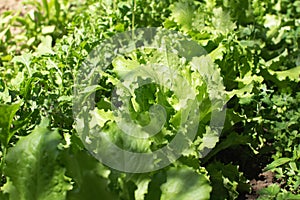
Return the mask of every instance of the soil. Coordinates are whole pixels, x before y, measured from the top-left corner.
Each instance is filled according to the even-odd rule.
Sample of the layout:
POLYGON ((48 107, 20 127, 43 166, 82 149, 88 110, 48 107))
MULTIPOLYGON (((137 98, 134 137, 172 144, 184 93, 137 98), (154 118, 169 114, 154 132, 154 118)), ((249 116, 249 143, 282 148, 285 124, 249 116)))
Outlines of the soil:
POLYGON ((0 5, 0 14, 8 10, 16 11, 21 10, 22 12, 27 8, 22 4, 22 0, 1 0, 0 5))
POLYGON ((252 190, 251 194, 246 194, 246 200, 253 200, 257 199, 259 195, 258 196, 258 191, 262 189, 267 187, 269 185, 273 184, 274 178, 274 173, 268 171, 260 174, 259 175, 258 179, 252 179, 250 182, 250 183, 252 190))

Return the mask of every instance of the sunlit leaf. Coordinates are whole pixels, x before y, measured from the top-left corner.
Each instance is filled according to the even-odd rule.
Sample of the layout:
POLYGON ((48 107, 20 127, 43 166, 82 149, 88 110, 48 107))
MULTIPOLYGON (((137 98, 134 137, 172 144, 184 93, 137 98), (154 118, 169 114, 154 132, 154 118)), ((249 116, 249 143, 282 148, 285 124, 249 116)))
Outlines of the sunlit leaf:
POLYGON ((32 133, 27 136, 20 138, 16 145, 9 150, 6 159, 5 175, 9 177, 17 193, 11 195, 18 195, 20 200, 36 199, 45 200, 51 200, 55 199, 60 200, 64 200, 68 190, 73 189, 69 179, 65 175, 65 170, 59 163, 59 154, 58 145, 61 141, 61 137, 57 131, 49 131, 47 128, 48 120, 43 120, 40 126, 34 129, 32 133))

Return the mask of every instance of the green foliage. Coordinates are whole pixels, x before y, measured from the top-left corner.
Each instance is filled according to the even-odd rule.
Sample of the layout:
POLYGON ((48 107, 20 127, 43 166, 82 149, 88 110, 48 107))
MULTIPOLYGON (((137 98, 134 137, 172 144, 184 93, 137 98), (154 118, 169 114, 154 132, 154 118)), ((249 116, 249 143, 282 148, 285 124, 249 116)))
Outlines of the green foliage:
POLYGON ((4 194, 9 192, 10 196, 10 199, 19 199, 23 200, 32 199, 65 199, 68 190, 73 189, 69 179, 65 175, 65 169, 60 166, 58 145, 60 143, 61 137, 57 131, 50 131, 46 129, 49 120, 43 120, 40 126, 35 128, 30 135, 21 138, 14 147, 10 148, 6 156, 5 161, 6 165, 4 171, 5 176, 8 178, 8 182, 3 187, 4 194))
POLYGON ((161 186, 162 194, 161 198, 160 199, 164 200, 168 200, 172 199, 176 200, 183 199, 181 200, 196 199, 202 200, 206 199, 209 199, 211 189, 205 176, 200 174, 195 173, 193 170, 186 168, 175 169, 171 168, 171 169, 167 171, 167 181, 161 186))
MULTIPOLYGON (((109 1, 88 0, 84 2, 74 1, 44 0, 27 2, 34 7, 31 11, 22 15, 18 12, 6 11, 0 15, 0 119, 1 165, 2 180, 0 186, 0 199, 94 199, 98 197, 105 199, 134 199, 138 200, 169 199, 244 199, 246 194, 251 192, 249 181, 257 177, 261 171, 273 171, 275 176, 272 184, 258 192, 260 199, 299 199, 300 189, 300 126, 300 87, 299 83, 300 61, 300 12, 298 0, 263 1, 233 0, 183 1, 117 0, 109 1), (132 90, 134 97, 130 102, 130 118, 142 126, 150 123, 149 129, 154 130, 160 125, 161 121, 151 121, 151 115, 158 115, 162 120, 165 114, 150 106, 160 103, 166 110, 166 126, 161 133, 147 141, 125 139, 116 125, 111 108, 111 93, 120 76, 145 64, 160 62, 180 70, 180 74, 192 84, 200 102, 200 122, 196 139, 190 142, 190 148, 174 163, 170 166, 154 172, 139 174, 122 173, 104 166, 87 152, 76 132, 72 110, 74 79, 79 73, 79 68, 89 53, 105 39, 118 33, 134 29, 140 27, 160 27, 181 32, 189 36, 207 51, 209 55, 182 63, 176 55, 168 60, 158 51, 142 50, 132 52, 125 56, 116 57, 97 85, 85 88, 84 92, 87 96, 96 93, 96 107, 91 113, 91 124, 105 127, 110 137, 118 144, 130 150, 143 151, 155 150, 168 143, 173 136, 182 112, 176 108, 183 108, 178 99, 172 92, 153 83, 141 86, 137 83, 132 90), (209 91, 224 90, 228 101, 225 124, 221 136, 209 128, 210 117, 212 112, 209 91), (211 68, 203 67, 201 76, 191 71, 193 64, 203 66, 211 64, 211 68), (205 73, 211 74, 211 77, 204 77, 205 73), (208 148, 214 148, 209 152, 204 151, 208 148), (206 63, 209 57, 213 63, 206 63), (13 32, 14 28, 18 29, 17 34, 13 32)), ((185 87, 178 91, 182 96, 189 95, 185 87)), ((214 93, 216 98, 221 94, 214 93)))
POLYGON ((1 146, 6 148, 10 140, 14 133, 11 129, 12 122, 14 117, 20 106, 20 103, 16 103, 14 104, 9 105, 5 104, 0 104, 0 115, 1 119, 0 126, 0 138, 1 146))

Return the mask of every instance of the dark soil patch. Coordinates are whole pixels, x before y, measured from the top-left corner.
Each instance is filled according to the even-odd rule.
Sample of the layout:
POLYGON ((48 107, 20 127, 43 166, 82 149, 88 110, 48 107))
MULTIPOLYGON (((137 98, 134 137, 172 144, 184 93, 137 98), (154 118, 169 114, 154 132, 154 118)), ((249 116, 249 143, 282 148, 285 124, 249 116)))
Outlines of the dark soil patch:
POLYGON ((259 197, 258 192, 260 190, 267 187, 272 184, 273 184, 274 180, 274 173, 269 171, 267 171, 259 174, 258 179, 253 179, 250 181, 251 189, 252 187, 252 192, 249 194, 245 194, 246 200, 254 200, 258 198, 259 197))

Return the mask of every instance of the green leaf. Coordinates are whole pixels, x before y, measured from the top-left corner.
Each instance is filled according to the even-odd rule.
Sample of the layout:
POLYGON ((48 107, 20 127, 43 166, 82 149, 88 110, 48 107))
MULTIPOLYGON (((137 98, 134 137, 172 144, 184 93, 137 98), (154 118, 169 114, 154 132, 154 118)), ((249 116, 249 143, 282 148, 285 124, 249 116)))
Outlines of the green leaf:
POLYGON ((42 38, 42 42, 38 45, 37 50, 37 55, 45 55, 50 54, 52 55, 56 53, 52 50, 52 40, 53 40, 51 36, 49 35, 48 35, 42 38))
POLYGON ((113 67, 114 65, 114 72, 115 72, 120 76, 122 77, 130 72, 134 69, 140 66, 140 65, 137 61, 124 58, 125 57, 118 56, 120 57, 116 57, 112 62, 113 67))
POLYGON ((5 194, 1 192, 0 195, 0 199, 3 200, 9 200, 9 197, 5 194))
POLYGON ((47 34, 53 33, 55 29, 55 25, 50 25, 52 26, 46 26, 42 27, 42 34, 46 35, 47 34))
POLYGON ((57 147, 60 142, 61 137, 57 131, 49 131, 46 127, 48 124, 48 120, 43 119, 41 125, 35 128, 32 133, 27 136, 20 138, 16 145, 9 150, 5 160, 6 165, 4 171, 5 176, 9 178, 16 189, 16 193, 10 195, 10 199, 15 200, 27 200, 31 199, 44 200, 64 200, 66 196, 67 191, 72 188, 70 181, 65 175, 65 169, 60 164, 58 159, 60 153, 57 147), (18 198, 15 198, 11 195, 18 196, 18 198))
POLYGON ((182 26, 183 30, 185 31, 189 31, 191 28, 193 20, 194 12, 193 14, 194 8, 190 5, 189 1, 184 1, 186 2, 177 2, 172 5, 170 9, 171 9, 172 13, 172 17, 176 23, 182 26))
POLYGON ((263 196, 267 196, 272 197, 276 196, 280 190, 280 186, 276 184, 271 184, 273 185, 270 185, 266 188, 264 188, 258 191, 259 194, 263 196))
POLYGON ((16 188, 12 183, 9 178, 7 178, 7 182, 2 186, 4 187, 1 187, 1 191, 3 191, 3 196, 0 195, 1 199, 0 197, 1 200, 3 199, 7 200, 11 199, 13 199, 11 200, 18 199, 20 198, 17 190, 16 189, 16 188))
POLYGON ((266 171, 271 170, 280 166, 292 160, 291 158, 287 158, 283 157, 285 158, 280 158, 275 160, 271 163, 267 165, 264 169, 264 171, 266 171))
POLYGON ((10 85, 9 86, 11 90, 15 90, 18 91, 20 89, 21 85, 25 78, 24 73, 24 71, 20 72, 18 72, 16 76, 10 81, 10 85))
POLYGON ((275 74, 278 79, 279 80, 281 81, 286 79, 287 78, 288 78, 293 81, 298 81, 299 83, 300 79, 300 66, 287 70, 283 71, 276 71, 268 70, 271 75, 274 75, 275 74))
POLYGON ((226 48, 221 42, 218 47, 211 52, 209 54, 210 58, 214 60, 214 61, 217 60, 222 60, 223 58, 223 56, 226 51, 226 48))
POLYGON ((213 14, 214 14, 212 19, 212 23, 215 28, 220 31, 224 34, 230 33, 229 32, 234 30, 236 27, 235 23, 232 22, 229 13, 224 11, 223 10, 220 6, 219 8, 214 8, 213 10, 213 14))
POLYGON ((87 93, 89 95, 93 93, 98 90, 103 89, 105 90, 105 88, 104 88, 99 85, 90 85, 92 86, 88 86, 82 91, 80 92, 83 93, 87 93))
POLYGON ((9 105, 5 104, 0 104, 0 119, 1 117, 0 124, 0 142, 3 144, 1 145, 7 146, 10 140, 14 133, 12 132, 11 131, 11 127, 13 119, 21 104, 22 103, 16 103, 14 104, 9 105))
POLYGON ((206 131, 203 135, 203 138, 201 139, 201 143, 198 148, 200 156, 200 158, 204 157, 211 149, 215 147, 216 144, 219 140, 219 135, 217 131, 211 130, 212 129, 208 126, 206 126, 206 131))
POLYGON ((86 152, 85 151, 71 152, 69 148, 69 151, 66 151, 63 155, 65 165, 67 169, 67 175, 73 178, 73 180, 75 183, 73 190, 69 191, 67 197, 68 200, 94 200, 96 196, 101 196, 101 199, 117 199, 111 192, 107 190, 108 188, 108 175, 110 174, 110 170, 104 166, 97 160, 86 152))
POLYGON ((114 121, 114 116, 112 111, 104 111, 103 109, 99 109, 95 108, 94 110, 90 112, 92 116, 92 118, 89 124, 92 128, 97 124, 101 125, 99 126, 102 127, 103 127, 107 121, 114 121))
POLYGON ((246 98, 250 98, 254 95, 251 93, 253 89, 253 83, 250 83, 239 89, 235 89, 231 91, 227 92, 228 98, 232 98, 235 95, 241 99, 246 98))
POLYGON ((226 165, 220 162, 210 162, 206 168, 209 174, 210 180, 210 182, 212 186, 211 199, 236 199, 239 195, 237 190, 239 186, 243 184, 238 167, 238 166, 230 164, 226 165))
POLYGON ((135 200, 143 200, 146 198, 144 198, 148 191, 148 187, 151 180, 150 178, 146 177, 145 178, 141 176, 139 176, 140 178, 134 181, 137 186, 137 189, 135 191, 135 200))
POLYGON ((148 192, 145 197, 144 200, 150 200, 157 199, 161 199, 161 194, 162 192, 160 186, 164 183, 166 182, 166 171, 164 170, 159 170, 158 172, 154 174, 151 178, 151 181, 148 186, 148 192))
POLYGON ((184 167, 180 168, 172 168, 167 171, 167 182, 161 186, 162 193, 161 200, 185 200, 198 199, 196 200, 209 199, 210 197, 210 193, 212 189, 205 175, 196 173, 195 171, 189 168, 184 167))
POLYGON ((48 19, 49 17, 49 8, 48 1, 46 0, 42 0, 42 1, 44 8, 45 12, 46 10, 46 15, 48 19))
POLYGON ((55 14, 56 18, 59 19, 61 8, 60 2, 58 0, 54 0, 54 4, 55 10, 56 11, 55 14))
POLYGON ((20 63, 24 64, 30 75, 32 74, 31 71, 30 66, 32 58, 32 54, 27 53, 23 53, 23 54, 19 56, 15 56, 12 60, 12 62, 16 63, 20 63))
POLYGON ((276 200, 300 200, 300 194, 293 194, 290 192, 283 191, 285 192, 281 192, 277 195, 276 200))
POLYGON ((31 62, 32 54, 26 53, 25 53, 20 56, 15 56, 12 60, 12 62, 18 62, 23 64, 28 67, 29 67, 29 66, 31 62))

